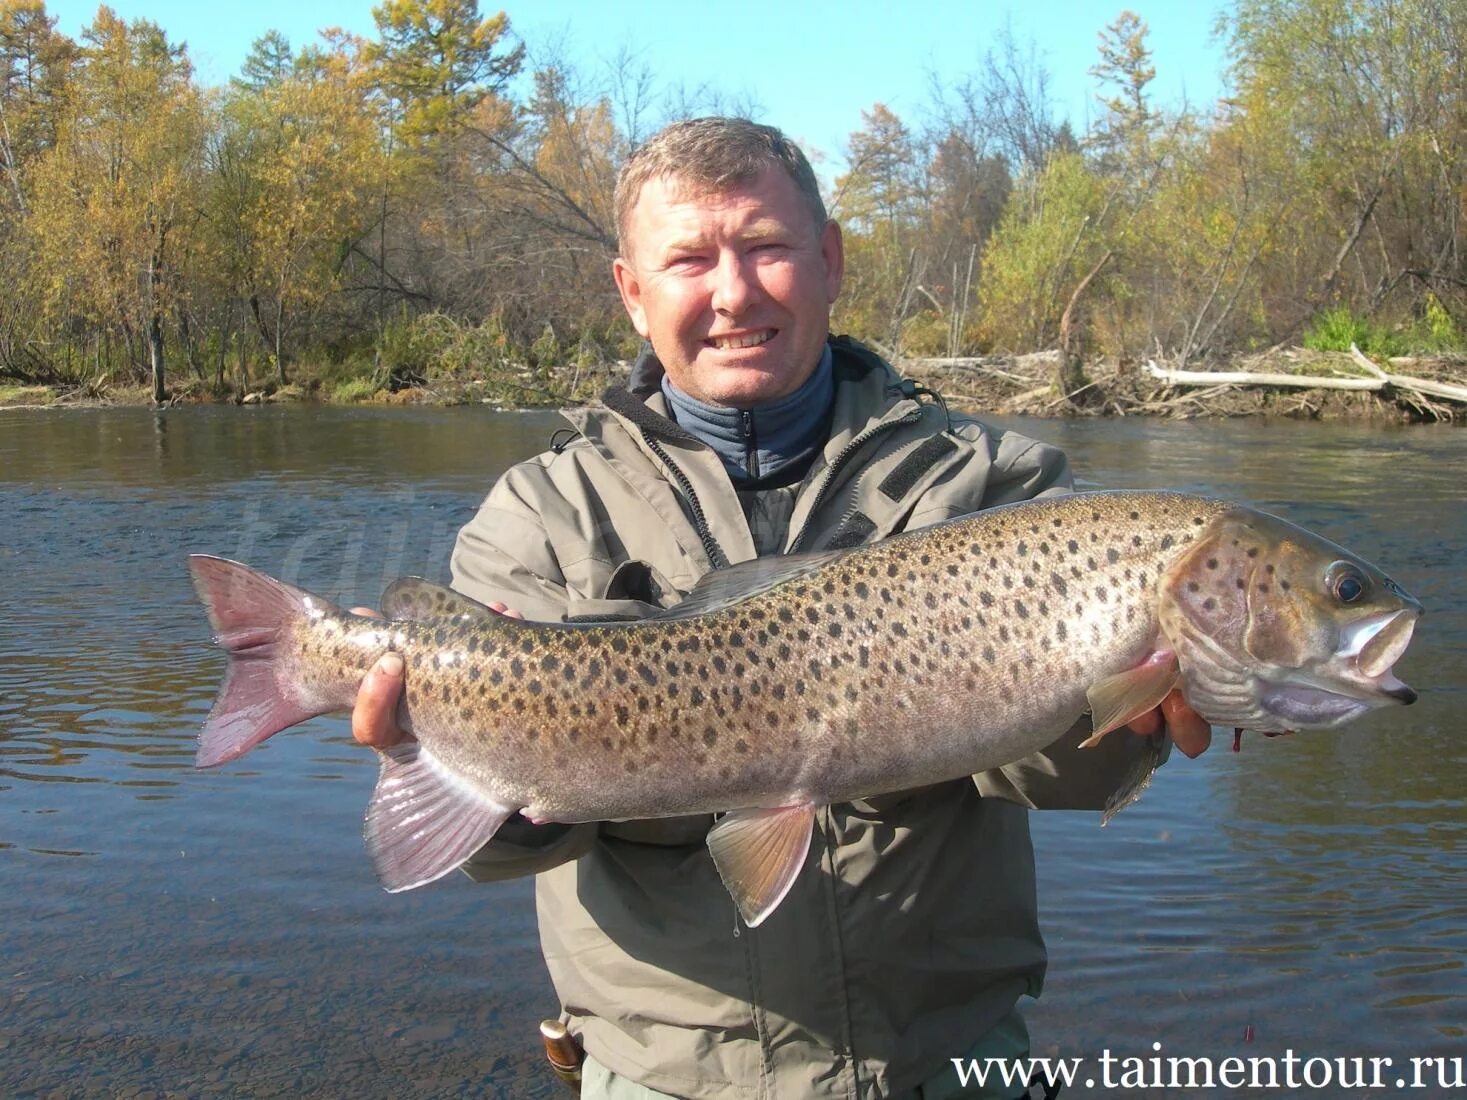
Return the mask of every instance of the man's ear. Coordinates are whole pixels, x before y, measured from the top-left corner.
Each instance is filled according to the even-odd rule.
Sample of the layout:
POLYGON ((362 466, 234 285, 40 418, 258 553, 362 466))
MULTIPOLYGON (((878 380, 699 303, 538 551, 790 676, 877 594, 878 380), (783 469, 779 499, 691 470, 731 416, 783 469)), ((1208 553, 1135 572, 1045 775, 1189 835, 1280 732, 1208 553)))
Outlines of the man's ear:
POLYGON ((826 267, 826 286, 828 302, 832 304, 837 300, 842 286, 844 266, 843 237, 838 223, 833 219, 827 221, 821 236, 821 251, 826 267))
POLYGON ((649 339, 650 335, 642 302, 642 289, 638 275, 630 264, 619 255, 613 262, 613 277, 625 308, 638 334, 644 339, 649 339))

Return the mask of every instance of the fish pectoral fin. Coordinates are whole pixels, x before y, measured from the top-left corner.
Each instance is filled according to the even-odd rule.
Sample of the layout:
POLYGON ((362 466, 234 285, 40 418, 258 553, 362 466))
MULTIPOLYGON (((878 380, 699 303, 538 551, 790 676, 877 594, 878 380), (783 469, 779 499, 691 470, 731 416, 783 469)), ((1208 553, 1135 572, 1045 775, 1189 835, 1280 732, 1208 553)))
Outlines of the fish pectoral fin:
POLYGON ((379 778, 366 814, 364 835, 377 876, 388 892, 400 892, 431 882, 453 870, 481 847, 518 808, 495 803, 452 774, 417 741, 406 741, 382 752, 379 778))
POLYGON ((719 875, 749 928, 757 927, 780 903, 789 891, 805 862, 813 829, 814 807, 808 803, 790 806, 739 810, 724 815, 709 831, 707 843, 719 875))
POLYGON ((382 596, 381 609, 384 615, 392 620, 433 621, 461 620, 467 622, 483 620, 503 620, 502 616, 483 604, 445 586, 419 577, 403 577, 390 584, 382 596))
POLYGON ((1098 681, 1090 686, 1087 695, 1091 710, 1094 732, 1080 747, 1093 747, 1108 733, 1158 706, 1175 686, 1179 677, 1179 668, 1175 654, 1168 651, 1152 652, 1142 664, 1098 681))

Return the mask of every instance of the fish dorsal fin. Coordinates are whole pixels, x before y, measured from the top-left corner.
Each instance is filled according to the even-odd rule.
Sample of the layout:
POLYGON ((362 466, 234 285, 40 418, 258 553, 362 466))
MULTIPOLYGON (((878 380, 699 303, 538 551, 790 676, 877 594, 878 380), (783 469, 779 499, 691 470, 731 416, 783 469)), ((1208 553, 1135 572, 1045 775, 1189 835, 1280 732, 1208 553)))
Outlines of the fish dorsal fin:
POLYGON ((741 916, 750 928, 756 927, 778 906, 792 886, 805 862, 813 829, 814 807, 806 803, 791 806, 739 810, 724 815, 709 831, 707 843, 720 877, 732 897, 741 916))
POLYGON ((848 554, 848 549, 795 555, 775 556, 751 559, 704 575, 680 602, 655 617, 661 619, 683 619, 718 611, 750 597, 770 590, 779 585, 814 572, 833 561, 848 554))
POLYGON ((486 618, 498 620, 502 617, 486 606, 443 585, 418 577, 404 577, 393 582, 384 592, 381 603, 381 611, 391 620, 433 621, 459 620, 470 622, 486 618))

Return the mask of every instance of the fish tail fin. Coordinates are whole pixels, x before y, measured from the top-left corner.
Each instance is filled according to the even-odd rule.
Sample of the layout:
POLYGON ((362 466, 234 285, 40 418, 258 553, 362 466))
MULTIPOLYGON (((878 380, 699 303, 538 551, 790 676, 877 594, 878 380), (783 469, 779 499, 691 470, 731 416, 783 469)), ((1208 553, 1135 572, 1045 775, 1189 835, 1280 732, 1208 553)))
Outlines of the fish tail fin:
POLYGON ((236 759, 281 730, 336 708, 331 704, 297 699, 280 667, 281 639, 303 614, 308 594, 234 561, 206 555, 190 555, 189 568, 197 594, 206 608, 217 642, 230 656, 225 679, 202 731, 195 765, 208 768, 236 759))

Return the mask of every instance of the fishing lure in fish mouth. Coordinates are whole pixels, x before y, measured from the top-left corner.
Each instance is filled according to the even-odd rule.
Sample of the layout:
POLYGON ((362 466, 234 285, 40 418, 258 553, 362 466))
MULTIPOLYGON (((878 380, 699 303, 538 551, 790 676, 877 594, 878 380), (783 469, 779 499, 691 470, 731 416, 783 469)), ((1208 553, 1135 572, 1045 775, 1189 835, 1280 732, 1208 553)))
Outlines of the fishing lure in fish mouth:
MULTIPOLYGON (((385 652, 400 652, 406 669, 400 721, 415 737, 380 754, 381 772, 366 815, 365 839, 380 881, 392 892, 422 885, 455 870, 518 812, 531 821, 568 823, 719 814, 706 839, 713 863, 745 922, 754 927, 774 911, 806 864, 819 807, 943 782, 1011 764, 1053 746, 1090 707, 1094 742, 1157 706, 1174 688, 1211 724, 1270 733, 1335 726, 1372 707, 1412 702, 1416 695, 1391 672, 1408 645, 1422 607, 1379 570, 1313 533, 1228 501, 1170 493, 1116 492, 1065 496, 992 509, 851 550, 755 560, 710 573, 674 608, 631 622, 537 623, 514 620, 445 587, 411 577, 393 583, 381 600, 386 620, 353 615, 314 595, 222 558, 193 556, 189 570, 230 666, 200 738, 199 766, 235 760, 277 732, 318 714, 351 709, 363 676, 385 652)), ((1151 738, 1106 816, 1144 789, 1165 748, 1151 738)))

